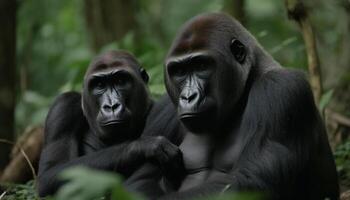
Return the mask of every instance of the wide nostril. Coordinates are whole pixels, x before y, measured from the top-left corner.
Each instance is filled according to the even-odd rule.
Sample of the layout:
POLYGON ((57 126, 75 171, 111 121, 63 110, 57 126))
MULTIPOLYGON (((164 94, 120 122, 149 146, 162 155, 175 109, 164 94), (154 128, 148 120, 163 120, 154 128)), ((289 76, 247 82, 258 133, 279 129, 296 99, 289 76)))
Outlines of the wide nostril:
POLYGON ((110 105, 106 104, 102 106, 103 110, 108 112, 112 111, 116 111, 120 105, 119 103, 115 103, 117 104, 110 105))
POLYGON ((114 103, 116 104, 113 104, 111 108, 112 108, 113 111, 117 109, 120 105, 119 103, 114 103))
POLYGON ((109 105, 105 104, 105 106, 104 104, 102 108, 104 109, 102 110, 109 111, 113 108, 109 105))
POLYGON ((180 96, 181 100, 185 101, 190 102, 198 96, 198 93, 196 92, 194 92, 189 94, 183 95, 180 96))

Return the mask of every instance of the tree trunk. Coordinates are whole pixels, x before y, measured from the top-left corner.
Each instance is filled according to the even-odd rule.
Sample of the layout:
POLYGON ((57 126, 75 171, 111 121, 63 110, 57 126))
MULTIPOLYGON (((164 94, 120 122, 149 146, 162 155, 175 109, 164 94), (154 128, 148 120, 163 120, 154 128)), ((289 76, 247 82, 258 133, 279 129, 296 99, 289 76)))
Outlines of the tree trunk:
POLYGON ((339 63, 343 66, 346 66, 346 69, 349 70, 350 70, 350 56, 347 55, 350 55, 350 38, 349 34, 350 30, 350 1, 348 0, 343 0, 343 6, 347 14, 347 32, 343 35, 345 35, 344 38, 345 38, 344 41, 342 48, 342 53, 339 57, 340 59, 343 58, 343 63, 339 63))
POLYGON ((323 90, 321 76, 320 64, 316 45, 316 41, 312 26, 310 22, 307 14, 307 10, 305 6, 301 0, 285 0, 286 8, 287 6, 288 17, 296 21, 301 29, 305 44, 306 48, 308 63, 308 67, 310 83, 315 99, 316 105, 319 105, 319 103, 323 90))
POLYGON ((93 50, 98 51, 102 47, 107 44, 111 42, 119 40, 129 31, 135 27, 136 23, 135 14, 136 6, 136 2, 132 0, 84 0, 84 9, 85 15, 86 25, 91 37, 93 50))
POLYGON ((229 14, 233 16, 239 21, 243 24, 244 24, 246 19, 245 20, 245 15, 244 4, 245 4, 244 0, 224 0, 224 5, 223 10, 229 14))
MULTIPOLYGON (((13 140, 14 132, 14 119, 15 97, 15 58, 16 36, 16 1, 12 0, 0 0, 0 24, 1 28, 0 33, 0 138, 9 140, 13 140)), ((11 146, 7 144, 0 143, 0 172, 5 167, 9 159, 9 154, 11 146)))

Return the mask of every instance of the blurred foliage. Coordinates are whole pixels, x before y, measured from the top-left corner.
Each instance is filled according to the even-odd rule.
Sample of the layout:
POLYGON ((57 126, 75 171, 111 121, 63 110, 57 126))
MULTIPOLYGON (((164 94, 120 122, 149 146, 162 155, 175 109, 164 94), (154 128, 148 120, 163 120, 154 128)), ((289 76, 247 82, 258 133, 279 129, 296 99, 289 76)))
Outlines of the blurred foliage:
POLYGON ((347 141, 341 145, 338 146, 334 153, 336 163, 338 172, 340 177, 341 185, 348 187, 350 187, 350 141, 347 141))
MULTIPOLYGON (((180 26, 188 19, 200 13, 218 11, 222 10, 223 0, 141 0, 137 1, 139 7, 136 15, 138 26, 137 30, 132 30, 121 40, 107 45, 98 52, 92 50, 85 23, 83 11, 84 0, 17 0, 18 4, 17 25, 17 56, 18 88, 16 112, 16 132, 20 133, 28 126, 43 123, 49 107, 55 97, 60 93, 71 90, 81 91, 84 74, 92 58, 97 54, 110 49, 124 49, 133 53, 150 75, 149 89, 152 95, 158 97, 165 92, 163 81, 163 61, 174 37, 180 26)), ((319 106, 324 109, 337 95, 333 88, 338 81, 349 91, 350 73, 349 66, 349 56, 343 55, 346 47, 345 39, 349 36, 348 30, 349 16, 341 7, 340 0, 333 1, 325 0, 305 0, 310 10, 310 16, 315 28, 326 90, 330 92, 325 93, 319 106)), ((284 6, 284 2, 279 0, 268 0, 262 1, 246 0, 245 10, 246 14, 246 27, 272 56, 284 66, 306 70, 307 64, 303 40, 296 24, 288 20, 284 6)), ((350 142, 343 144, 335 152, 338 169, 342 176, 350 181, 350 164, 349 160, 350 142)), ((28 198, 34 196, 34 191, 31 183, 12 190, 19 192, 15 199, 26 199, 21 197, 21 192, 29 191, 28 198)), ((118 181, 109 181, 101 179, 106 183, 101 185, 100 191, 93 191, 98 195, 104 189, 110 189, 109 183, 118 185, 118 181)), ((350 98, 349 96, 341 98, 346 99, 350 98)), ((348 108, 348 104, 342 108, 348 108)), ((349 109, 344 111, 350 113, 349 109)))
MULTIPOLYGON (((110 172, 105 172, 91 169, 83 167, 74 167, 69 169, 68 169, 62 173, 63 179, 68 181, 58 192, 55 196, 55 200, 64 200, 68 199, 81 200, 85 200, 108 199, 109 197, 113 200, 123 199, 124 200, 141 200, 146 199, 134 194, 128 192, 123 188, 121 178, 115 174, 110 172)), ((198 200, 258 200, 263 198, 263 196, 255 193, 226 193, 218 196, 214 196, 205 198, 195 198, 198 200)))
POLYGON ((319 109, 320 111, 324 111, 324 110, 331 100, 333 95, 334 90, 330 90, 326 92, 321 96, 321 98, 319 104, 319 109))
MULTIPOLYGON (((5 192, 2 197, 1 200, 39 200, 39 199, 35 190, 34 183, 33 179, 25 184, 0 184, 0 187, 5 189, 5 192)), ((1 193, 0 196, 2 195, 1 193)))
POLYGON ((20 81, 18 87, 20 92, 17 96, 16 121, 17 132, 21 132, 27 125, 42 124, 53 96, 55 96, 64 89, 77 89, 72 85, 80 83, 86 68, 93 54, 89 50, 88 42, 86 38, 83 22, 80 12, 82 1, 56 0, 28 0, 24 1, 19 1, 17 32, 17 63, 20 81))
POLYGON ((246 8, 247 14, 247 27, 269 53, 279 62, 284 66, 302 69, 306 69, 306 58, 304 44, 300 33, 296 25, 288 20, 284 6, 284 1, 269 0, 259 3, 253 0, 248 0, 246 8))
MULTIPOLYGON (((53 197, 46 197, 45 200, 103 200, 107 199, 116 200, 145 200, 141 195, 131 193, 125 190, 125 189, 122 185, 122 180, 118 175, 114 173, 90 169, 85 167, 72 167, 62 172, 61 177, 62 179, 67 181, 58 191, 53 197)), ((2 185, 6 190, 3 200, 39 200, 34 187, 33 181, 30 181, 26 184, 20 184, 2 185)), ((263 199, 263 195, 256 193, 230 193, 228 192, 221 195, 203 198, 195 198, 195 200, 259 200, 263 199)))
POLYGON ((260 200, 265 199, 262 195, 255 193, 227 193, 217 196, 213 196, 205 198, 200 198, 194 200, 260 200))
POLYGON ((83 167, 74 167, 64 171, 61 175, 61 179, 68 181, 67 183, 60 188, 55 197, 56 200, 65 200, 69 199, 76 200, 88 200, 105 199, 102 197, 109 197, 112 199, 135 200, 139 200, 143 199, 129 193, 124 189, 122 185, 121 178, 114 173, 99 171, 94 170, 83 167))
MULTIPOLYGON (((179 27, 188 19, 200 13, 218 11, 222 10, 223 0, 141 0, 137 2, 138 6, 136 17, 138 24, 137 30, 132 30, 120 41, 107 45, 98 52, 92 52, 87 32, 83 10, 84 0, 18 0, 17 49, 17 59, 19 83, 18 88, 16 115, 16 123, 17 133, 21 132, 29 125, 42 124, 53 98, 62 92, 70 90, 81 90, 82 82, 85 71, 91 59, 97 54, 109 49, 125 49, 133 53, 147 70, 151 77, 149 87, 152 94, 157 97, 165 92, 163 81, 163 60, 179 27)), ((282 65, 295 68, 306 69, 306 59, 303 41, 296 25, 287 19, 283 1, 277 0, 268 0, 262 1, 246 0, 245 10, 247 18, 245 26, 254 34, 268 52, 272 54, 282 65)), ((346 22, 340 22, 338 17, 344 17, 344 12, 340 12, 339 4, 335 2, 308 0, 319 38, 321 44, 326 44, 327 48, 321 48, 321 57, 330 57, 331 51, 339 53, 339 47, 346 22)))

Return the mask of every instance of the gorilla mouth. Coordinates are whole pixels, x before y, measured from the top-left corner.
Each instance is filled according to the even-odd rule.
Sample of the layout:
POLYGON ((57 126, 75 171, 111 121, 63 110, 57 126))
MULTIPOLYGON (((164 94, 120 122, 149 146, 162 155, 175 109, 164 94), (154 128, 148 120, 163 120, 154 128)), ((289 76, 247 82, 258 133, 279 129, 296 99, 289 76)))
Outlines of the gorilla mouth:
POLYGON ((208 110, 202 110, 200 111, 195 112, 191 111, 187 111, 183 112, 178 115, 180 119, 189 119, 204 118, 209 115, 211 115, 211 112, 208 110))
POLYGON ((180 119, 184 119, 193 118, 199 117, 201 115, 198 113, 184 113, 180 115, 180 119))
POLYGON ((215 117, 213 112, 210 112, 213 110, 202 110, 199 112, 189 112, 179 113, 178 118, 179 116, 180 121, 184 124, 187 129, 194 133, 199 133, 204 131, 208 129, 208 127, 210 127, 213 117, 215 117))
POLYGON ((207 119, 207 115, 203 115, 203 113, 183 113, 185 114, 181 114, 179 118, 180 118, 181 122, 191 131, 195 133, 200 132, 201 132, 206 129, 207 125, 209 124, 207 119))
POLYGON ((117 125, 124 124, 128 121, 126 120, 110 120, 102 122, 101 121, 101 125, 105 127, 108 126, 112 126, 117 125))

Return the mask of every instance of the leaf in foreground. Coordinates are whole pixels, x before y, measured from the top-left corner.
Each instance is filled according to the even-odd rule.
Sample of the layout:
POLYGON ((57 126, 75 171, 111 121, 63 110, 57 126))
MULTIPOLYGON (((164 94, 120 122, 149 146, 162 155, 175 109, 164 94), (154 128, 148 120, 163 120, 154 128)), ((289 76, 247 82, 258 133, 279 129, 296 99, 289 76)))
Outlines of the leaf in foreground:
POLYGON ((55 200, 93 200, 104 199, 109 193, 113 199, 118 200, 118 199, 129 200, 138 200, 141 199, 127 192, 123 187, 121 183, 121 178, 116 174, 108 172, 94 170, 84 167, 74 167, 64 171, 61 175, 60 178, 67 181, 59 190, 56 196, 55 200))

